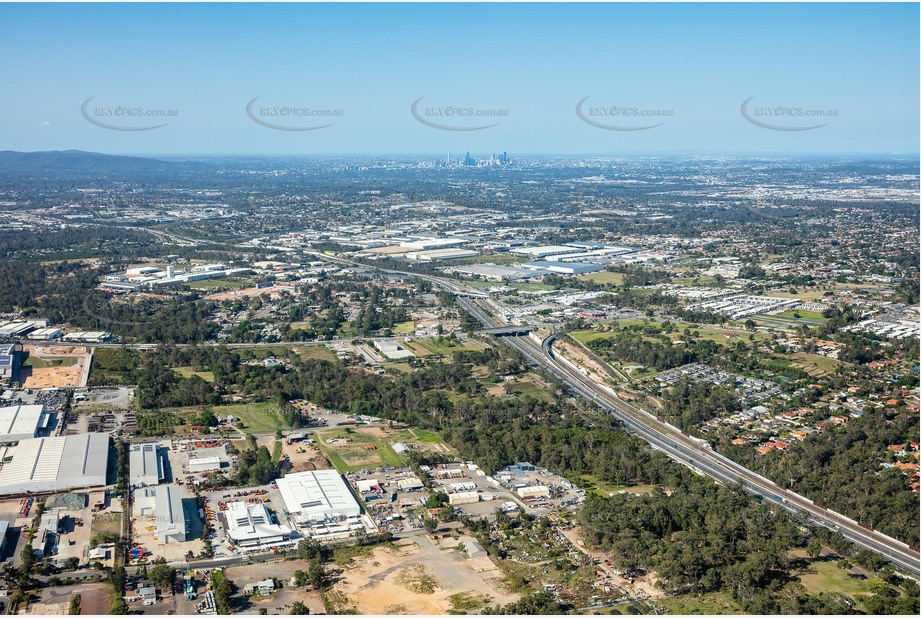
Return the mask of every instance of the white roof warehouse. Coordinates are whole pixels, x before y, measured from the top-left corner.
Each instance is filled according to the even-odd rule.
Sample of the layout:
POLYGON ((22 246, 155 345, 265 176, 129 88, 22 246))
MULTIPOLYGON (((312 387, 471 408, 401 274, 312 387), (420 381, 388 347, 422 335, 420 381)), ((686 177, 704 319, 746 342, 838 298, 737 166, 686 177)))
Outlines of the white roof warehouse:
POLYGON ((44 410, 43 405, 19 405, 0 408, 0 443, 13 442, 36 437, 44 410))
POLYGON ((360 516, 361 508, 348 486, 339 473, 333 470, 320 470, 290 474, 276 481, 285 502, 288 511, 302 521, 313 522, 335 521, 360 516))
POLYGON ((21 440, 17 446, 10 449, 12 460, 0 467, 0 495, 12 495, 60 491, 81 488, 105 486, 109 447, 108 434, 92 433, 76 435, 21 440))
POLYGON ((178 486, 174 485, 161 485, 156 488, 155 501, 156 537, 159 544, 185 541, 191 519, 186 515, 178 486))
POLYGON ((130 484, 137 486, 147 486, 156 485, 164 479, 164 473, 158 445, 151 443, 145 444, 132 444, 129 453, 130 484))
POLYGON ((236 545, 247 550, 256 550, 281 544, 289 544, 291 540, 291 530, 285 526, 272 523, 270 515, 264 504, 260 503, 252 504, 247 504, 243 502, 230 502, 226 513, 227 533, 236 545))

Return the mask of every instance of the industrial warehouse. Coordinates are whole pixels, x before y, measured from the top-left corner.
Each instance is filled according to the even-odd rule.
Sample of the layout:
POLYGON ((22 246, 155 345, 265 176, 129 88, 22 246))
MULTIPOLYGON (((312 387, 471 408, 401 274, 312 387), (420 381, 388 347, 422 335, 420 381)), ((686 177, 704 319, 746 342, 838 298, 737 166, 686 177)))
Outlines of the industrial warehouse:
POLYGON ((290 528, 273 522, 272 517, 265 505, 260 502, 248 504, 242 501, 228 503, 228 509, 225 514, 227 534, 234 544, 245 551, 256 551, 296 544, 291 538, 292 532, 290 528))
POLYGON ((160 544, 185 542, 190 524, 190 519, 183 506, 179 487, 175 485, 163 485, 156 488, 155 500, 156 536, 157 540, 160 544))
POLYGON ((4 344, 0 344, 0 382, 7 382, 12 381, 18 369, 19 356, 21 353, 21 345, 17 343, 8 343, 4 344))
POLYGON ((129 454, 130 484, 136 487, 156 485, 164 480, 164 473, 162 460, 158 445, 151 443, 146 444, 131 444, 129 454))
POLYGON ((78 435, 25 439, 20 441, 18 446, 8 448, 5 460, 10 459, 0 466, 0 496, 50 492, 60 492, 80 488, 105 487, 109 450, 109 436, 105 434, 82 434, 78 435))
POLYGON ((345 519, 358 518, 361 514, 361 508, 348 486, 339 473, 333 470, 319 470, 291 474, 277 480, 278 487, 286 504, 287 511, 293 516, 298 526, 310 526, 327 522, 337 522, 345 519))
POLYGON ((8 443, 37 437, 41 429, 47 428, 49 416, 44 414, 44 407, 40 405, 18 405, 0 408, 0 443, 8 443))

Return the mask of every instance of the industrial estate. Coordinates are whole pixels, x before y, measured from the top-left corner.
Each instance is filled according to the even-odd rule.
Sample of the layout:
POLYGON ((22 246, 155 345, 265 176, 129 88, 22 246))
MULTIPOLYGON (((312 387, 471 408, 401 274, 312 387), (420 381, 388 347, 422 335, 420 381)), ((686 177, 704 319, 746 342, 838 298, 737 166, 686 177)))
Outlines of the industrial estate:
MULTIPOLYGON (((551 173, 594 188, 595 194, 525 194, 515 209, 494 207, 484 196, 407 198, 406 192, 373 191, 346 205, 261 206, 258 214, 233 208, 233 190, 213 191, 214 204, 148 220, 150 211, 119 210, 131 229, 108 229, 105 184, 91 201, 8 211, 17 231, 48 239, 51 263, 33 248, 10 246, 7 264, 21 274, 23 291, 8 296, 0 327, 0 516, 8 611, 53 613, 69 609, 179 614, 250 613, 666 612, 774 610, 895 611, 916 599, 918 471, 919 344, 916 210, 898 207, 917 187, 916 175, 890 187, 886 205, 857 207, 850 192, 825 196, 835 207, 788 194, 770 212, 750 197, 674 207, 696 191, 692 182, 660 200, 610 195, 582 167, 506 158, 502 174, 539 177, 551 173), (666 558, 684 534, 707 534, 681 512, 707 512, 719 525, 728 553, 698 559, 730 574, 754 549, 777 553, 775 592, 744 595, 666 558), (803 208, 827 230, 810 245, 777 243, 775 228, 797 225, 803 208), (59 262, 92 234, 104 234, 107 250, 88 261, 59 262), (683 233, 676 222, 685 208, 712 222, 683 233), (753 205, 727 227, 716 214, 748 201, 753 205), (16 265, 38 258, 38 277, 16 265), (60 240, 52 234, 59 224, 73 229, 60 240), (666 514, 664 528, 645 512, 666 514)), ((365 168, 362 181, 374 186, 375 174, 446 174, 457 183, 490 187, 475 171, 420 163, 365 168)), ((594 161, 599 174, 625 179, 652 172, 594 161)), ((334 162, 318 167, 350 183, 334 162)), ((817 167, 804 174, 835 178, 835 171, 817 167)), ((673 161, 669 170, 708 165, 673 161)), ((757 192, 737 179, 733 190, 757 192)))
POLYGON ((918 150, 918 4, 318 3, 0 4, 4 85, 0 159, 0 615, 106 615, 920 615, 921 603, 921 182, 918 150))

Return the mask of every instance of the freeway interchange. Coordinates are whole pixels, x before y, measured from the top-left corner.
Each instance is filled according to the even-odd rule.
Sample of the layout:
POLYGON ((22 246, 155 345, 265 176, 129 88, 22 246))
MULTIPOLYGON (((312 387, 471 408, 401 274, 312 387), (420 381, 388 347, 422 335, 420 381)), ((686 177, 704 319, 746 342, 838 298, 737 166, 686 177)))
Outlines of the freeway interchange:
MULTIPOLYGON (((621 399, 609 386, 590 378, 566 359, 556 354, 553 348, 554 334, 539 340, 524 329, 500 338, 519 352, 531 363, 546 370, 577 394, 592 402, 612 417, 625 424, 626 428, 674 460, 722 483, 740 485, 746 492, 795 515, 806 517, 810 525, 826 527, 859 547, 877 552, 901 571, 917 578, 921 575, 921 557, 916 549, 864 526, 838 513, 827 509, 796 493, 786 489, 712 450, 706 442, 689 436, 667 423, 621 399)), ((487 329, 501 329, 510 326, 497 305, 484 293, 457 281, 435 276, 377 267, 378 271, 423 279, 455 296, 459 305, 487 329)), ((317 252, 316 256, 352 266, 363 265, 352 260, 317 252)))
MULTIPOLYGON (((814 503, 806 498, 784 488, 710 449, 706 443, 686 435, 679 430, 618 397, 610 387, 589 378, 566 359, 556 355, 553 348, 554 334, 540 340, 530 336, 506 336, 501 339, 520 352, 529 362, 546 370, 576 393, 596 404, 599 408, 625 424, 628 429, 677 461, 724 484, 740 484, 746 492, 793 514, 808 516, 810 524, 825 527, 839 534, 856 545, 879 553, 900 570, 917 578, 921 572, 919 565, 919 553, 905 544, 865 527, 850 519, 814 503)), ((474 294, 466 295, 456 283, 440 280, 434 277, 426 278, 457 294, 460 306, 489 329, 501 328, 506 325, 471 298, 474 294)))
MULTIPOLYGON (((608 386, 589 378, 564 358, 556 355, 553 348, 554 334, 537 341, 531 332, 528 336, 503 336, 503 341, 520 352, 531 363, 546 370, 576 393, 592 402, 612 417, 624 423, 627 429, 676 461, 724 484, 738 484, 747 493, 794 514, 807 517, 811 525, 828 528, 859 547, 879 553, 899 570, 916 578, 921 577, 921 556, 917 550, 828 509, 757 474, 711 449, 704 441, 685 435, 680 430, 623 400, 608 386)), ((510 325, 487 295, 460 282, 440 277, 376 267, 380 271, 423 279, 455 295, 460 306, 487 329, 501 329, 510 325), (491 309, 485 309, 477 300, 491 309)), ((337 261, 354 265, 358 263, 342 258, 331 258, 337 261)))

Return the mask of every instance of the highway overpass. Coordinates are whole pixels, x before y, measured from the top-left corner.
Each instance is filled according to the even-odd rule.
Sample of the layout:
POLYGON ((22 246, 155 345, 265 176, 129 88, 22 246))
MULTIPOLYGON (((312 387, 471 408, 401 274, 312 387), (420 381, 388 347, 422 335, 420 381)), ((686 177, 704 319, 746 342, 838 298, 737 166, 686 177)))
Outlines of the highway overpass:
MULTIPOLYGON (((786 489, 712 450, 700 440, 684 435, 677 429, 618 397, 612 388, 589 379, 576 367, 557 355, 553 349, 554 336, 550 335, 538 344, 530 337, 506 337, 502 340, 520 351, 532 364, 544 368, 578 394, 591 401, 614 418, 624 423, 628 429, 673 459, 722 483, 741 484, 745 491, 794 514, 800 513, 808 515, 812 525, 820 525, 834 531, 860 547, 876 551, 902 571, 916 577, 921 574, 918 551, 892 538, 867 528, 844 516, 814 503, 806 498, 786 489)), ((468 299, 458 299, 459 305, 489 328, 499 328, 498 322, 480 306, 468 299)))

